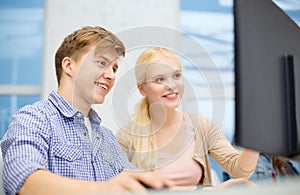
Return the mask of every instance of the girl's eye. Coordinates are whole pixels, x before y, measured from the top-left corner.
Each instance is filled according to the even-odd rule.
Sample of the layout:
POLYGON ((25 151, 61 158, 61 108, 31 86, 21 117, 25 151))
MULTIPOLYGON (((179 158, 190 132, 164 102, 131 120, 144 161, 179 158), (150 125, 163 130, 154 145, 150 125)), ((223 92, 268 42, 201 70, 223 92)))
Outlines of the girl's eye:
POLYGON ((158 77, 160 78, 156 78, 155 81, 155 82, 159 84, 164 82, 165 80, 165 78, 163 77, 158 77))
POLYGON ((181 77, 181 73, 176 73, 174 76, 175 79, 180 79, 181 77))

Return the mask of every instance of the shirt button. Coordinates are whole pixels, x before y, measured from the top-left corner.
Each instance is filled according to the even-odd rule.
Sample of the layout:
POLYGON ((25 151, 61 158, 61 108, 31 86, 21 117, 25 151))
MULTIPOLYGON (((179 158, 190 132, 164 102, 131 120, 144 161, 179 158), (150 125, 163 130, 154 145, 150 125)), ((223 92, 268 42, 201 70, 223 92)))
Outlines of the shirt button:
POLYGON ((77 117, 81 117, 81 113, 77 113, 77 117))
POLYGON ((94 164, 94 162, 95 161, 91 160, 91 164, 94 164))
POLYGON ((69 156, 67 156, 67 158, 70 162, 71 161, 71 157, 69 156))
POLYGON ((99 136, 95 137, 98 139, 96 140, 100 140, 99 136))
POLYGON ((86 132, 82 133, 85 135, 83 136, 87 136, 87 133, 86 132))

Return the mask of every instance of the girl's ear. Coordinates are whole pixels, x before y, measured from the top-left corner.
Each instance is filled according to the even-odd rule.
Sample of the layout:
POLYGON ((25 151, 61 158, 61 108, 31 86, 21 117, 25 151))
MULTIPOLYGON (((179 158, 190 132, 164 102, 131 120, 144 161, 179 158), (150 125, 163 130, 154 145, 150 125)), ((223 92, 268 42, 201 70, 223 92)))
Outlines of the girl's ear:
POLYGON ((65 73, 69 76, 72 77, 73 74, 74 62, 70 57, 65 57, 64 59, 63 57, 62 64, 62 68, 65 73))
POLYGON ((146 97, 147 95, 144 89, 144 85, 142 84, 137 84, 138 89, 142 96, 146 97))

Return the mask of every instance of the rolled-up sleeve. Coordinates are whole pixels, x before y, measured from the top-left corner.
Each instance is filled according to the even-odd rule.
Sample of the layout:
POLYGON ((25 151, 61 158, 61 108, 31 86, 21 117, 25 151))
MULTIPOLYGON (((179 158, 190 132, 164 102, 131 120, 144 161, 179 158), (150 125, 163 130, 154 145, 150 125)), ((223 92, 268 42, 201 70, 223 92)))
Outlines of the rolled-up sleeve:
POLYGON ((37 170, 42 169, 48 169, 47 156, 47 152, 48 148, 47 141, 47 135, 43 134, 48 127, 47 121, 43 115, 39 110, 31 108, 32 107, 28 106, 22 109, 13 116, 12 121, 6 134, 3 138, 1 142, 1 149, 2 149, 4 165, 3 170, 3 186, 6 194, 17 194, 25 181, 30 174, 37 170))

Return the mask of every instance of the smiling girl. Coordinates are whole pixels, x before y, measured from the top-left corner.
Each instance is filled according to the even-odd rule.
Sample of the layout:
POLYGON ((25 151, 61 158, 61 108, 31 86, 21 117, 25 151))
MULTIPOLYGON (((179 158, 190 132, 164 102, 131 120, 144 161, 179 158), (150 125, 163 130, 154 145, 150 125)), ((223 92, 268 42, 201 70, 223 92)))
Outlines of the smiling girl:
POLYGON ((201 184, 211 184, 212 180, 210 171, 209 154, 230 174, 237 178, 249 178, 255 170, 258 158, 258 153, 247 149, 240 152, 235 149, 216 126, 207 118, 200 114, 192 114, 181 112, 179 108, 184 91, 184 79, 182 75, 182 66, 178 57, 168 49, 155 47, 147 49, 138 57, 135 68, 135 72, 138 90, 144 97, 138 104, 132 121, 119 130, 116 135, 119 142, 131 162, 142 170, 154 170, 173 181, 178 186, 193 186, 201 184))

